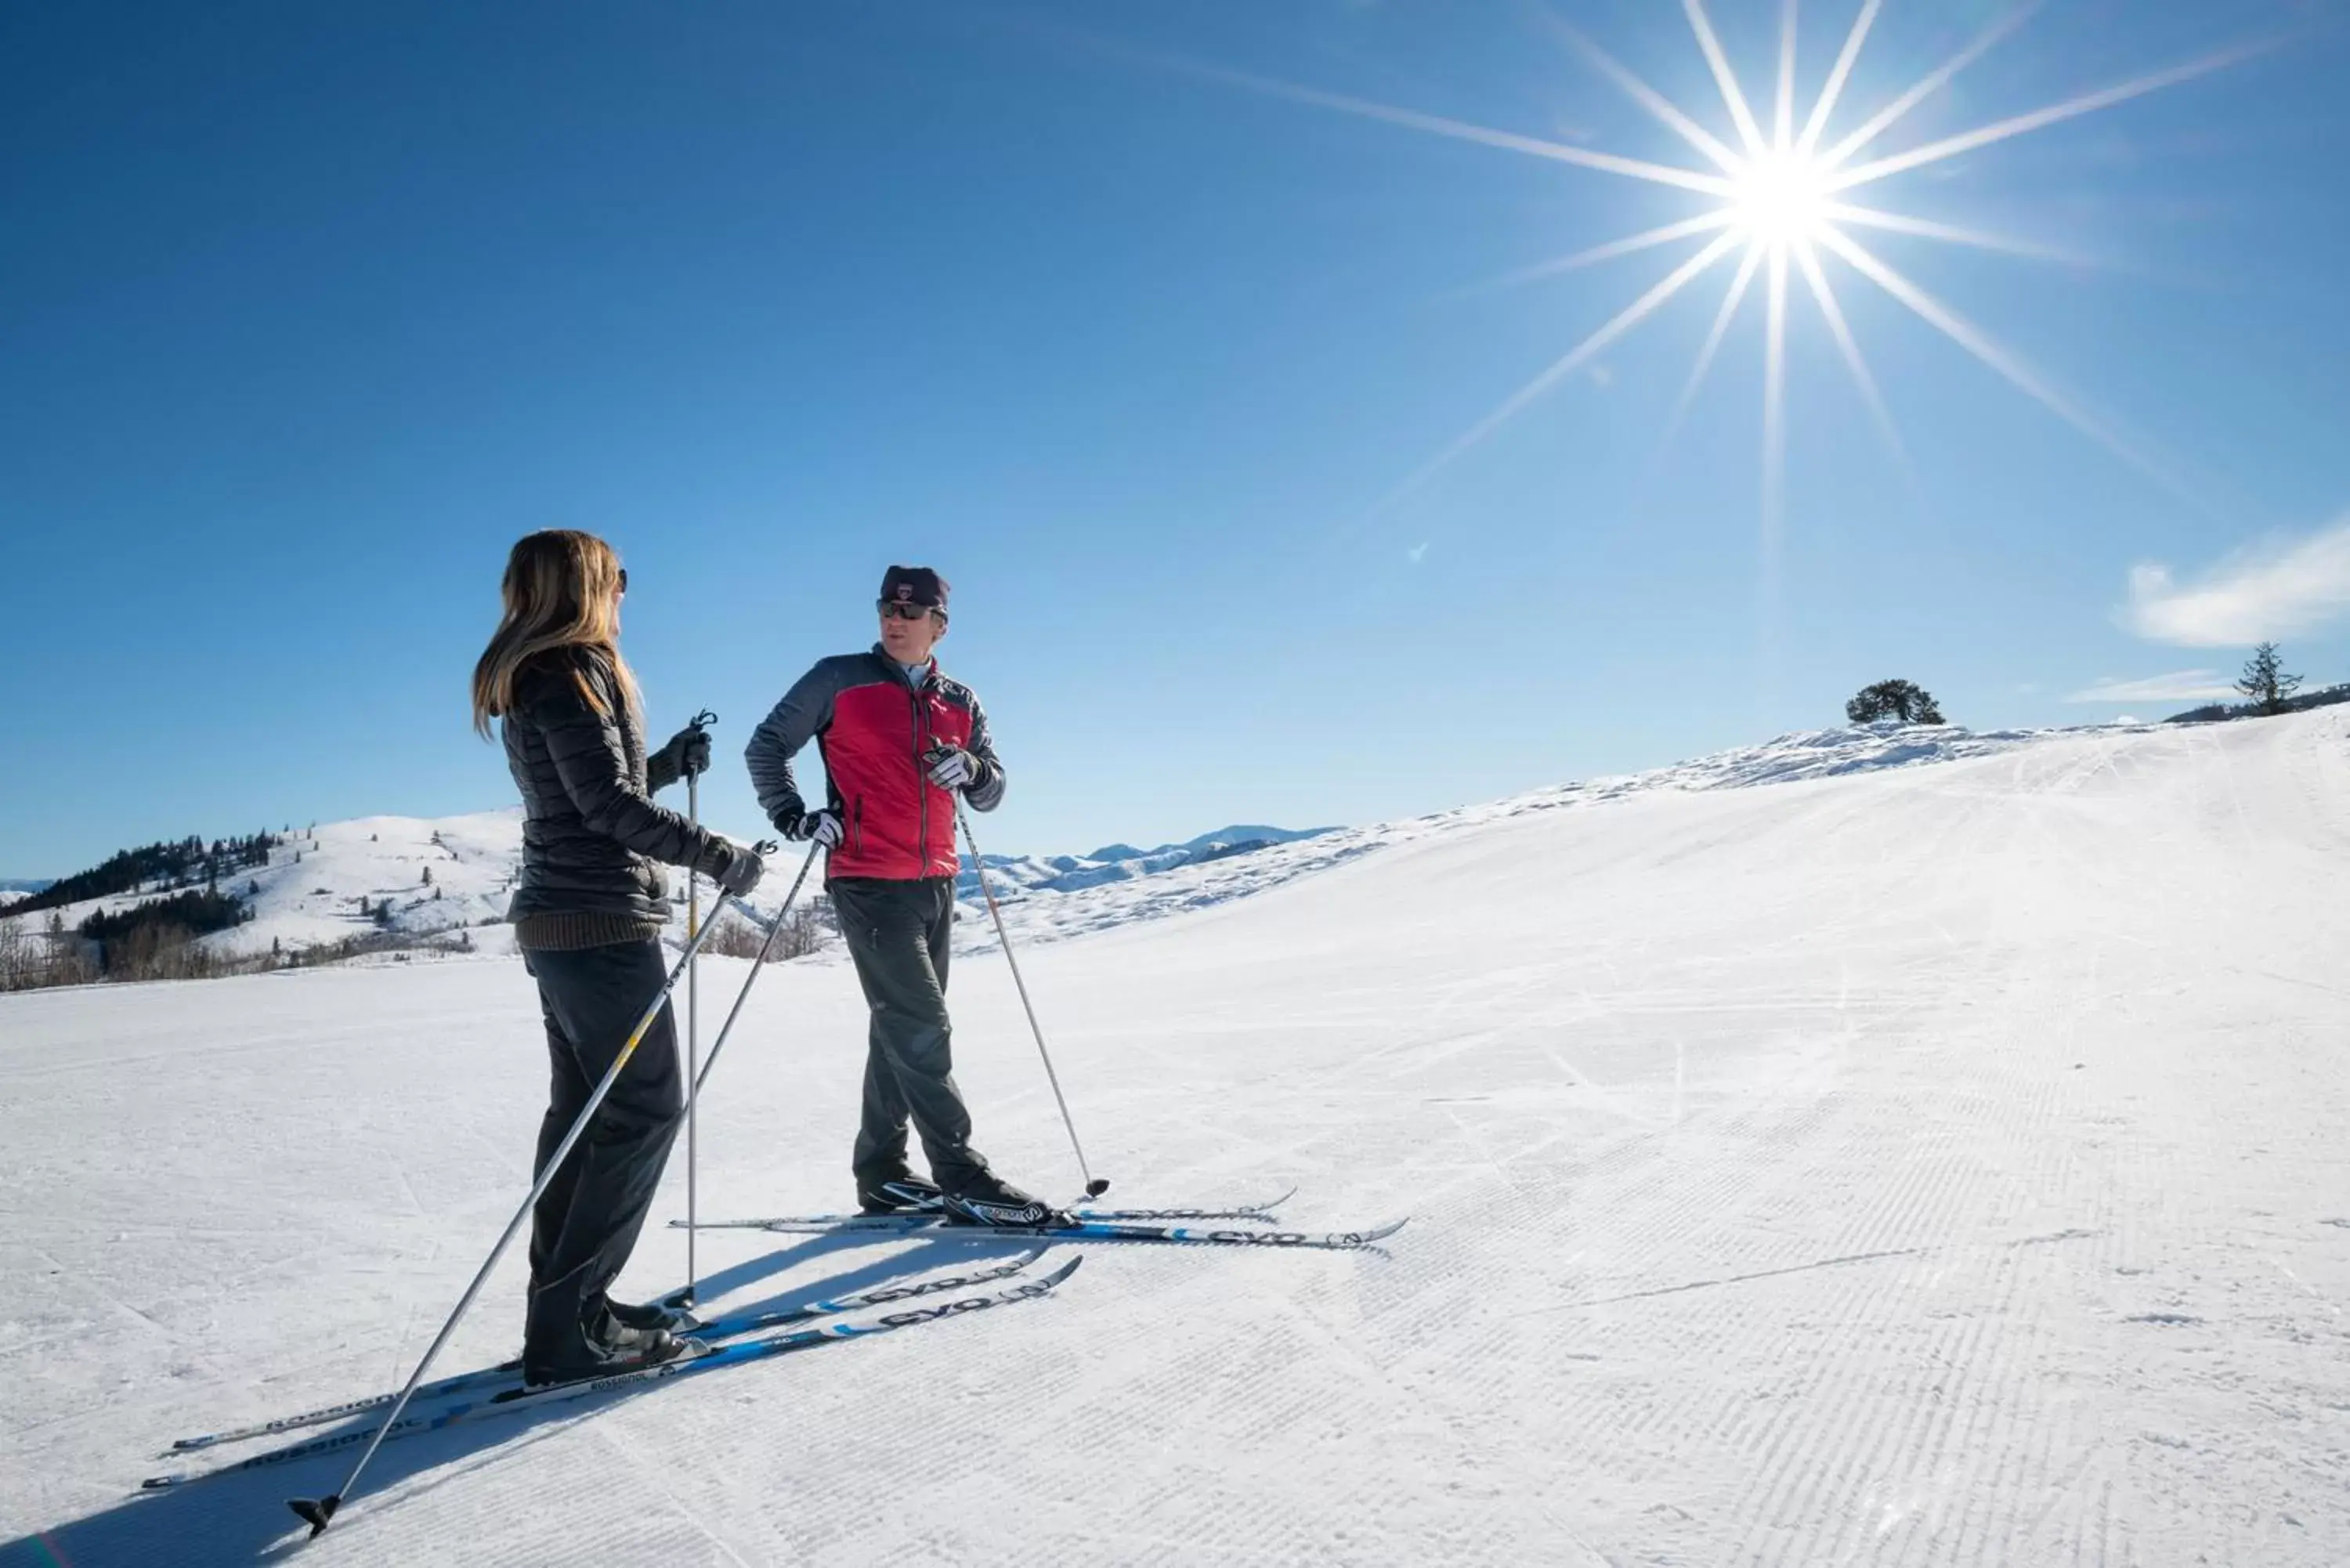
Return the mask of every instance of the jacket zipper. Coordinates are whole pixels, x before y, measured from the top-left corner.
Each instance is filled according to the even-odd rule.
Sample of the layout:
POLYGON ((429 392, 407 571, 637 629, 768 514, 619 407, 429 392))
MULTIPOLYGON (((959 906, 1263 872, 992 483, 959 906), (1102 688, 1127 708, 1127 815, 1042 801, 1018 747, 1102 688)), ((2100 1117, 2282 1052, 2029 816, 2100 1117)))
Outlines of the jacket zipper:
POLYGON ((919 688, 910 688, 914 750, 915 778, 918 804, 917 877, 928 876, 930 864, 927 845, 928 790, 923 763, 921 692, 919 688))

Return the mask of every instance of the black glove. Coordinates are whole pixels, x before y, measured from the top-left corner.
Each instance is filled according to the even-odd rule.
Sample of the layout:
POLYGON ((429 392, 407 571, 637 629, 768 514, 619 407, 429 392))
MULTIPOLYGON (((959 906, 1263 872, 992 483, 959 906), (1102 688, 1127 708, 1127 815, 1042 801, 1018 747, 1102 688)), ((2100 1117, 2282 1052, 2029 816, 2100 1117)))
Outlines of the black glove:
POLYGON ((721 892, 740 898, 748 898, 764 877, 764 859, 755 848, 714 836, 710 846, 697 861, 697 869, 712 879, 721 892))
POLYGON ((649 762, 649 773, 674 778, 695 776, 707 770, 712 759, 711 741, 707 731, 697 725, 690 725, 676 733, 649 762))
POLYGON ((787 809, 777 813, 770 819, 777 830, 786 840, 794 842, 817 842, 828 849, 838 845, 843 836, 839 815, 827 808, 811 813, 796 809, 787 809))

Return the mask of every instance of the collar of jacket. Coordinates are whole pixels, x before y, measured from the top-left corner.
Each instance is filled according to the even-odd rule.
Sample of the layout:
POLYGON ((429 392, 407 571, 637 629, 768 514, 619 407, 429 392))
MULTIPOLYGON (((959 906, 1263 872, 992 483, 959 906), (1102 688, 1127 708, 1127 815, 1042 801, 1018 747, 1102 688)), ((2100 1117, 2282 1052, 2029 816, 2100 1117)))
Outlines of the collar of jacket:
MULTIPOLYGON (((922 688, 914 685, 906 675, 906 669, 888 652, 885 645, 878 641, 870 649, 871 656, 889 671, 902 685, 917 691, 922 688)), ((941 666, 934 653, 928 661, 929 667, 923 684, 927 684, 936 680, 941 673, 941 666)))

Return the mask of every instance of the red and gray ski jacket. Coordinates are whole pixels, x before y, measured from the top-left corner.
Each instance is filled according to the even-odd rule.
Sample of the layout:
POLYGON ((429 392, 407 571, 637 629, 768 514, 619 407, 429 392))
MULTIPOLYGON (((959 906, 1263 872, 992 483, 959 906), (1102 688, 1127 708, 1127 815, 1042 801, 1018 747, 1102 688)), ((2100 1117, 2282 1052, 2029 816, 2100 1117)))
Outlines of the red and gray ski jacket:
POLYGON ((827 856, 827 876, 905 880, 956 875, 960 866, 952 793, 930 784, 921 756, 941 741, 972 754, 976 776, 962 793, 975 810, 991 811, 1000 803, 1006 784, 980 702, 971 689, 941 674, 935 662, 918 688, 878 644, 869 652, 824 659, 797 681, 754 732, 744 753, 760 806, 775 822, 806 810, 791 762, 811 738, 816 739, 827 775, 828 805, 840 815, 844 838, 827 856))

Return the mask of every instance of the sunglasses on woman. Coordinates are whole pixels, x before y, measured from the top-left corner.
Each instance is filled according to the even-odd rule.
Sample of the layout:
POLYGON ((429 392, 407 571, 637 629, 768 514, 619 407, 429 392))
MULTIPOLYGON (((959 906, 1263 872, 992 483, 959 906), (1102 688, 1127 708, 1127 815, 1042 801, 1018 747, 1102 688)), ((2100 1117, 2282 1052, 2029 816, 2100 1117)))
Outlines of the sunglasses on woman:
POLYGON ((931 607, 906 601, 882 599, 877 602, 879 612, 886 618, 893 616, 910 621, 919 620, 936 612, 931 607))

